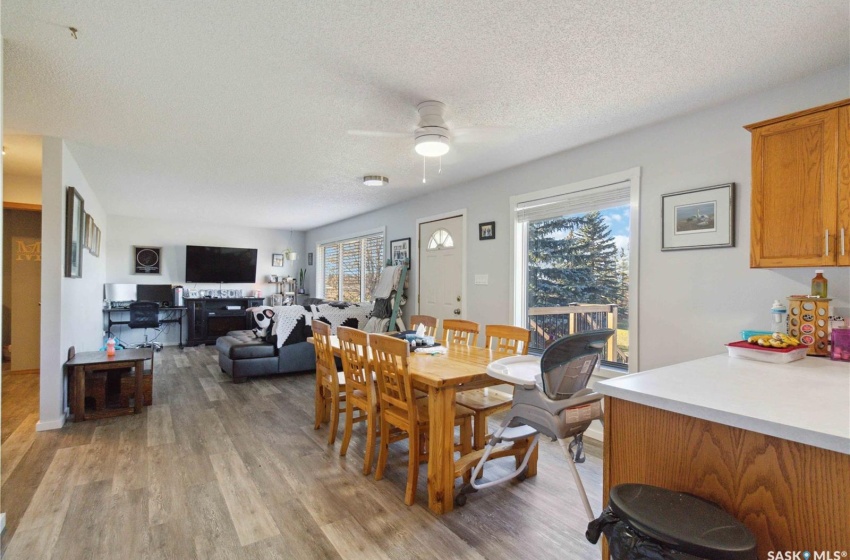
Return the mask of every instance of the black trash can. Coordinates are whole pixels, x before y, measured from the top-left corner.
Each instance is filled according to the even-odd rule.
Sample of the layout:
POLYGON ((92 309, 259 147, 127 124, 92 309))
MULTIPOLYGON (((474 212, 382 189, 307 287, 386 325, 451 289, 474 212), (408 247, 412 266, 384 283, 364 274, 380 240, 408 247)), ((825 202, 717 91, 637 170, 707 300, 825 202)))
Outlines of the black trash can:
POLYGON ((618 560, 756 560, 756 541, 751 532, 740 522, 716 504, 692 495, 643 484, 621 484, 611 489, 608 506, 597 519, 589 523, 586 536, 589 541, 595 544, 603 532, 607 538, 611 559, 618 560))

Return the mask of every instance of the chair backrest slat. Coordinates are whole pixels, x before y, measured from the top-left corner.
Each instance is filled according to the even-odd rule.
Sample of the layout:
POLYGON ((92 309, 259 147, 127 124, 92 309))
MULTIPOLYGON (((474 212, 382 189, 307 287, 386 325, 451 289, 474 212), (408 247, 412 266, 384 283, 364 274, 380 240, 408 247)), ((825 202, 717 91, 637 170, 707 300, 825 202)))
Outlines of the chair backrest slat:
POLYGON ((451 344, 460 344, 470 346, 475 346, 480 329, 479 324, 472 321, 457 319, 443 319, 443 342, 451 344))
POLYGON ((317 374, 324 380, 330 383, 332 387, 340 388, 331 340, 331 326, 321 321, 312 320, 312 328, 316 358, 316 368, 317 374))
POLYGON ((510 325, 487 325, 485 328, 485 348, 491 348, 498 351, 513 354, 528 355, 531 332, 527 329, 510 325))
POLYGON ((412 315, 410 318, 410 329, 415 331, 420 324, 425 325, 425 336, 436 336, 437 328, 437 318, 426 315, 412 315))
POLYGON ((392 406, 407 411, 411 422, 416 422, 416 407, 408 367, 408 357, 409 347, 406 341, 385 335, 374 334, 369 337, 369 346, 372 352, 373 365, 377 375, 378 389, 381 407, 392 406))
POLYGON ((373 385, 372 368, 369 360, 368 341, 369 336, 366 332, 348 327, 338 326, 337 333, 340 344, 340 350, 347 389, 358 390, 371 393, 373 385))

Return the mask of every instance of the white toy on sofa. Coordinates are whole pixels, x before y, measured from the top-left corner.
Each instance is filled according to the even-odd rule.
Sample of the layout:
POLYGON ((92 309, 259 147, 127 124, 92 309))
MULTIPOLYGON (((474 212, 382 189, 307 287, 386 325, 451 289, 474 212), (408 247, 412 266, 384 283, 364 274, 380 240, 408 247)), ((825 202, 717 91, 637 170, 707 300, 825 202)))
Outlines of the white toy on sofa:
POLYGON ((273 308, 268 306, 258 306, 248 309, 252 312, 254 323, 258 326, 252 329, 252 331, 257 338, 265 338, 268 333, 268 329, 271 324, 275 314, 273 308))

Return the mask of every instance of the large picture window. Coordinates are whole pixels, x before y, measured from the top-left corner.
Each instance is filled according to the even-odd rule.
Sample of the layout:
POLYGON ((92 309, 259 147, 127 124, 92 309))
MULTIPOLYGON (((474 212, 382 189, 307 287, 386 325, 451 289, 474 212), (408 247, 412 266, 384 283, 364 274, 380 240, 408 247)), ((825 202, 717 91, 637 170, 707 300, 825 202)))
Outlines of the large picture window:
POLYGON ((603 355, 603 365, 616 369, 628 370, 633 352, 634 297, 633 275, 636 223, 637 213, 633 203, 637 199, 635 180, 619 177, 608 177, 597 180, 517 197, 513 201, 516 229, 515 262, 519 265, 515 277, 516 323, 531 329, 530 352, 541 352, 553 341, 570 334, 605 328, 616 331, 603 355))
POLYGON ((350 302, 371 301, 373 289, 383 269, 385 237, 383 233, 375 233, 321 244, 318 252, 320 259, 320 296, 330 300, 337 300, 350 302))

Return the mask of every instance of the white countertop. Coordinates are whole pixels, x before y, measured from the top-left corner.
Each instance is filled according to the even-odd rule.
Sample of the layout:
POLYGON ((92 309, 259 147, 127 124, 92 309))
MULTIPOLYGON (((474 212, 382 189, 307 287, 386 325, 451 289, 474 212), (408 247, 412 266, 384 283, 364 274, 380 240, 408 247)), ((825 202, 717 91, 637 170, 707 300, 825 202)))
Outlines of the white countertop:
POLYGON ((850 363, 812 357, 786 364, 774 364, 729 357, 724 354, 624 376, 596 383, 594 388, 604 395, 702 419, 850 455, 850 363))

